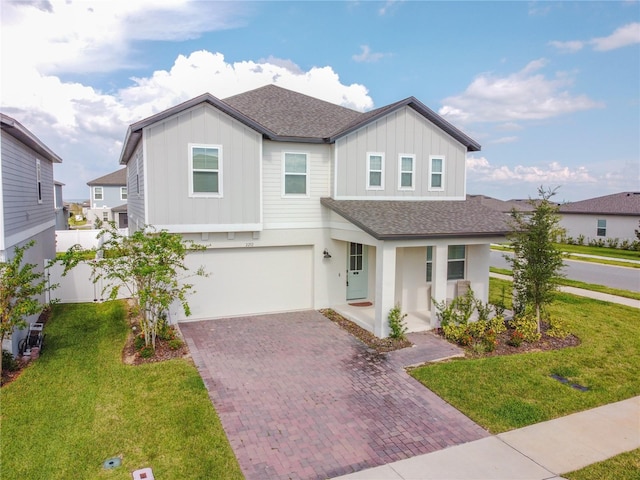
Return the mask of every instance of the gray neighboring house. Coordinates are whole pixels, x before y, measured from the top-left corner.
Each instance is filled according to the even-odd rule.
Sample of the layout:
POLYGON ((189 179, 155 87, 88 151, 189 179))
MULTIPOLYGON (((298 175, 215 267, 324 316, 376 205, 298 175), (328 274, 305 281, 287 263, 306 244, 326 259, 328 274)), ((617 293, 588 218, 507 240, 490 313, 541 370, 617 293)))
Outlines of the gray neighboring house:
MULTIPOLYGON (((7 261, 13 257, 15 247, 24 245, 32 239, 36 242, 35 246, 25 252, 24 262, 36 264, 39 271, 44 271, 45 260, 55 258, 55 245, 56 213, 55 209, 53 163, 61 163, 62 159, 26 128, 14 119, 4 114, 0 114, 1 132, 0 155, 0 239, 0 261, 7 261)), ((18 343, 27 333, 26 329, 14 332, 10 339, 6 339, 1 348, 8 350, 15 355, 18 349, 18 343)), ((37 315, 26 319, 30 323, 37 321, 37 315)), ((44 303, 49 300, 44 296, 38 300, 44 303)))
POLYGON ((86 216, 88 222, 93 223, 97 220, 104 221, 115 221, 118 228, 128 228, 127 204, 128 198, 126 168, 123 168, 98 178, 87 183, 90 188, 90 207, 87 212, 86 216))
POLYGON ((639 228, 640 214, 640 192, 623 192, 564 204, 560 206, 559 211, 561 215, 561 226, 566 229, 566 235, 575 239, 580 235, 584 235, 585 241, 603 239, 607 238, 631 241, 637 240, 634 230, 639 228))
POLYGON ((64 184, 58 181, 54 181, 54 203, 56 223, 56 230, 67 230, 69 227, 68 218, 69 220, 69 212, 68 207, 64 205, 63 198, 63 192, 62 192, 64 184))

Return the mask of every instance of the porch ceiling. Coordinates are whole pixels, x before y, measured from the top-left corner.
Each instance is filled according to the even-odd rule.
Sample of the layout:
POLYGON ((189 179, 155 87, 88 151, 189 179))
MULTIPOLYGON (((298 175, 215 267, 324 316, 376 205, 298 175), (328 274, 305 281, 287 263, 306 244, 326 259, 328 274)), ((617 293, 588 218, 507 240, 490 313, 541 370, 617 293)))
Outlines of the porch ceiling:
POLYGON ((474 236, 504 236, 508 231, 505 214, 488 208, 474 200, 454 201, 393 201, 371 200, 335 200, 331 198, 322 198, 320 203, 379 240, 432 238, 474 236))

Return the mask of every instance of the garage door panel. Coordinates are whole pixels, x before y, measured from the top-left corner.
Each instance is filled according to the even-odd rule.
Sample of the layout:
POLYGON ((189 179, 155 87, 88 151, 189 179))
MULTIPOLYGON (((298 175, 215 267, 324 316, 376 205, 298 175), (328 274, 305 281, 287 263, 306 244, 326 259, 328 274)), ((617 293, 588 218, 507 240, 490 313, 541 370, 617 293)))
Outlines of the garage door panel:
POLYGON ((226 249, 209 250, 189 255, 187 263, 191 270, 203 265, 209 277, 191 277, 188 282, 194 284, 194 292, 188 297, 193 319, 210 318, 313 308, 312 293, 313 271, 311 246, 300 247, 289 247, 226 249))

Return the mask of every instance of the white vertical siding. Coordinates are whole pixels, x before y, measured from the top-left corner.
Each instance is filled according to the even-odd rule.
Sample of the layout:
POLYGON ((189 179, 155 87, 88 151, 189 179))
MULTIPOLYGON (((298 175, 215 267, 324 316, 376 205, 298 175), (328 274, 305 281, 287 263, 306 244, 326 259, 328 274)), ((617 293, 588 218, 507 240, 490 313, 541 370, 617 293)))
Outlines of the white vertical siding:
POLYGON ((409 107, 405 107, 382 118, 336 141, 337 171, 335 198, 360 198, 364 199, 387 198, 410 199, 465 198, 465 168, 466 148, 457 141, 409 107), (385 154, 384 190, 366 190, 367 170, 367 152, 380 152, 385 154), (415 190, 398 190, 398 159, 400 154, 415 154, 415 190), (428 191, 429 155, 442 155, 445 159, 444 189, 440 191, 428 191))
POLYGON ((130 229, 134 230, 141 227, 147 223, 145 215, 144 204, 145 190, 143 146, 141 141, 136 148, 132 156, 127 165, 127 182, 128 192, 127 207, 130 229))
POLYGON ((146 172, 145 184, 148 197, 148 223, 155 225, 211 225, 211 232, 216 230, 215 225, 231 225, 256 224, 260 222, 260 157, 261 135, 209 105, 202 104, 146 128, 144 133, 146 172), (193 198, 189 196, 189 147, 190 143, 217 145, 222 145, 222 184, 223 196, 219 198, 193 198))

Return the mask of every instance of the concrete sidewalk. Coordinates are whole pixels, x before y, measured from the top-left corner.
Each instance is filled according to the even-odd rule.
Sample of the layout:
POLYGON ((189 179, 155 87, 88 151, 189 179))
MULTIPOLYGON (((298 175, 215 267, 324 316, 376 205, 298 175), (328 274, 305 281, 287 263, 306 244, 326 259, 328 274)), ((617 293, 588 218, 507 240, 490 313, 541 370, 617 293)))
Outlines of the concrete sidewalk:
MULTIPOLYGON (((562 292, 569 293, 574 295, 586 297, 609 302, 628 306, 640 309, 640 300, 633 299, 589 290, 566 286, 559 286, 559 290, 562 292)), ((490 275, 492 277, 509 281, 514 279, 510 276, 491 272, 490 275)))
POLYGON ((374 468, 339 477, 339 480, 407 480, 542 480, 560 478, 561 474, 567 473, 631 450, 640 448, 640 396, 626 400, 471 442, 374 468))

